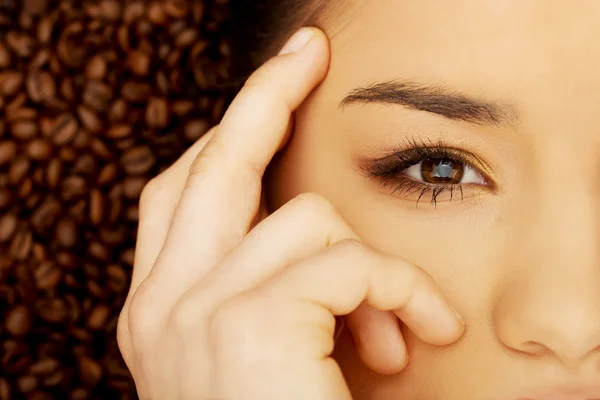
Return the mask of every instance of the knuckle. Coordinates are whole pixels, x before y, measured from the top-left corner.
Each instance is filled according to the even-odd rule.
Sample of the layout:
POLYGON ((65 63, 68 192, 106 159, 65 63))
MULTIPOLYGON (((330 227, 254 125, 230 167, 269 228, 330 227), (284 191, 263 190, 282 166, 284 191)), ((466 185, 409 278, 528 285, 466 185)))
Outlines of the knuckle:
POLYGON ((157 195, 160 191, 159 187, 161 185, 159 180, 161 179, 160 175, 153 178, 148 182, 146 184, 142 190, 140 197, 139 203, 140 209, 145 209, 149 207, 153 202, 157 195))
POLYGON ((133 295, 128 309, 122 311, 127 313, 127 318, 129 333, 136 341, 155 331, 158 327, 159 320, 156 315, 152 312, 152 299, 155 293, 154 286, 148 279, 141 284, 133 295))
POLYGON ((291 206, 298 210, 302 217, 311 220, 320 220, 329 219, 336 213, 335 209, 331 203, 319 194, 311 192, 307 192, 299 195, 293 199, 291 206))
POLYGON ((354 239, 343 239, 333 245, 334 249, 338 252, 346 256, 358 261, 357 265, 362 265, 364 262, 359 262, 373 257, 374 253, 368 246, 358 240, 354 239))

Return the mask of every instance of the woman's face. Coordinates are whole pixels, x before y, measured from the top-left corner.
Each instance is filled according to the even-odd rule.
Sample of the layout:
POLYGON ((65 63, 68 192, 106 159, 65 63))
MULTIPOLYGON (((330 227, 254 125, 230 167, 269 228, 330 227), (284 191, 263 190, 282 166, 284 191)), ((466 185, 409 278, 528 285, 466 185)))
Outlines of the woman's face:
POLYGON ((317 192, 333 203, 362 239, 379 250, 405 258, 429 272, 466 321, 466 335, 454 345, 437 347, 425 344, 403 327, 411 362, 403 372, 390 376, 377 375, 363 366, 346 335, 335 354, 357 399, 445 399, 509 400, 527 396, 527 391, 600 383, 600 141, 600 2, 592 0, 573 2, 553 0, 458 0, 452 1, 350 0, 344 11, 326 27, 332 41, 332 62, 328 77, 298 111, 294 138, 273 169, 270 192, 274 208, 302 192, 317 192))

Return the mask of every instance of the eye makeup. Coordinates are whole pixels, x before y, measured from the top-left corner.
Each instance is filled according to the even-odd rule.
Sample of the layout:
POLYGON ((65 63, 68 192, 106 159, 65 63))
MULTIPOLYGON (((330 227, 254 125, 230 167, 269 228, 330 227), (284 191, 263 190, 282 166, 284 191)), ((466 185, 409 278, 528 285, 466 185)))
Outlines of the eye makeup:
POLYGON ((490 168, 484 161, 469 152, 448 146, 442 141, 421 141, 411 138, 390 154, 380 158, 366 161, 360 168, 368 178, 375 179, 394 196, 415 201, 417 208, 423 200, 428 199, 433 207, 437 207, 438 203, 454 201, 458 199, 462 201, 483 190, 493 189, 494 185, 489 176, 490 168))

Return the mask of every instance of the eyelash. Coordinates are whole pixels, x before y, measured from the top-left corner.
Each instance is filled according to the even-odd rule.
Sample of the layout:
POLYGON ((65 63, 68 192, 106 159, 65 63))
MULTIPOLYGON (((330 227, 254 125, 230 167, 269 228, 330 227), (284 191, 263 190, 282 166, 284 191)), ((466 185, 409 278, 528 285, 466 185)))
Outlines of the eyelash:
POLYGON ((417 207, 425 195, 431 195, 431 204, 436 208, 439 195, 446 192, 450 194, 450 201, 454 201, 454 195, 456 191, 460 192, 461 201, 464 200, 464 187, 472 184, 434 184, 418 181, 402 173, 408 168, 428 159, 448 159, 460 162, 476 170, 488 184, 489 180, 483 170, 489 170, 489 166, 479 158, 464 151, 449 147, 441 140, 429 143, 423 141, 419 143, 416 139, 409 139, 403 149, 383 158, 371 161, 363 168, 368 176, 378 178, 384 186, 393 188, 392 194, 399 193, 405 197, 418 194, 417 207))

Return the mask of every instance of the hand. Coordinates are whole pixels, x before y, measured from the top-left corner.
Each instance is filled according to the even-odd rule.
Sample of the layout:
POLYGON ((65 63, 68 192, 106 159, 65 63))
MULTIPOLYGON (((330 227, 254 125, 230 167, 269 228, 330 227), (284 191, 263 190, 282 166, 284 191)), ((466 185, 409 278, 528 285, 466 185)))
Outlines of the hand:
POLYGON ((228 109, 222 121, 183 155, 181 159, 145 188, 140 204, 140 224, 131 289, 118 324, 118 341, 125 360, 132 373, 141 399, 351 399, 340 369, 332 357, 335 316, 346 314, 360 354, 367 365, 382 372, 399 372, 406 364, 406 349, 397 323, 399 318, 424 341, 441 346, 458 340, 464 328, 429 276, 423 270, 403 260, 377 252, 363 243, 328 202, 314 193, 295 198, 268 217, 261 207, 262 176, 273 155, 285 144, 293 130, 292 113, 327 74, 330 49, 324 33, 311 27, 300 32, 313 34, 303 49, 277 56, 254 73, 228 109))

